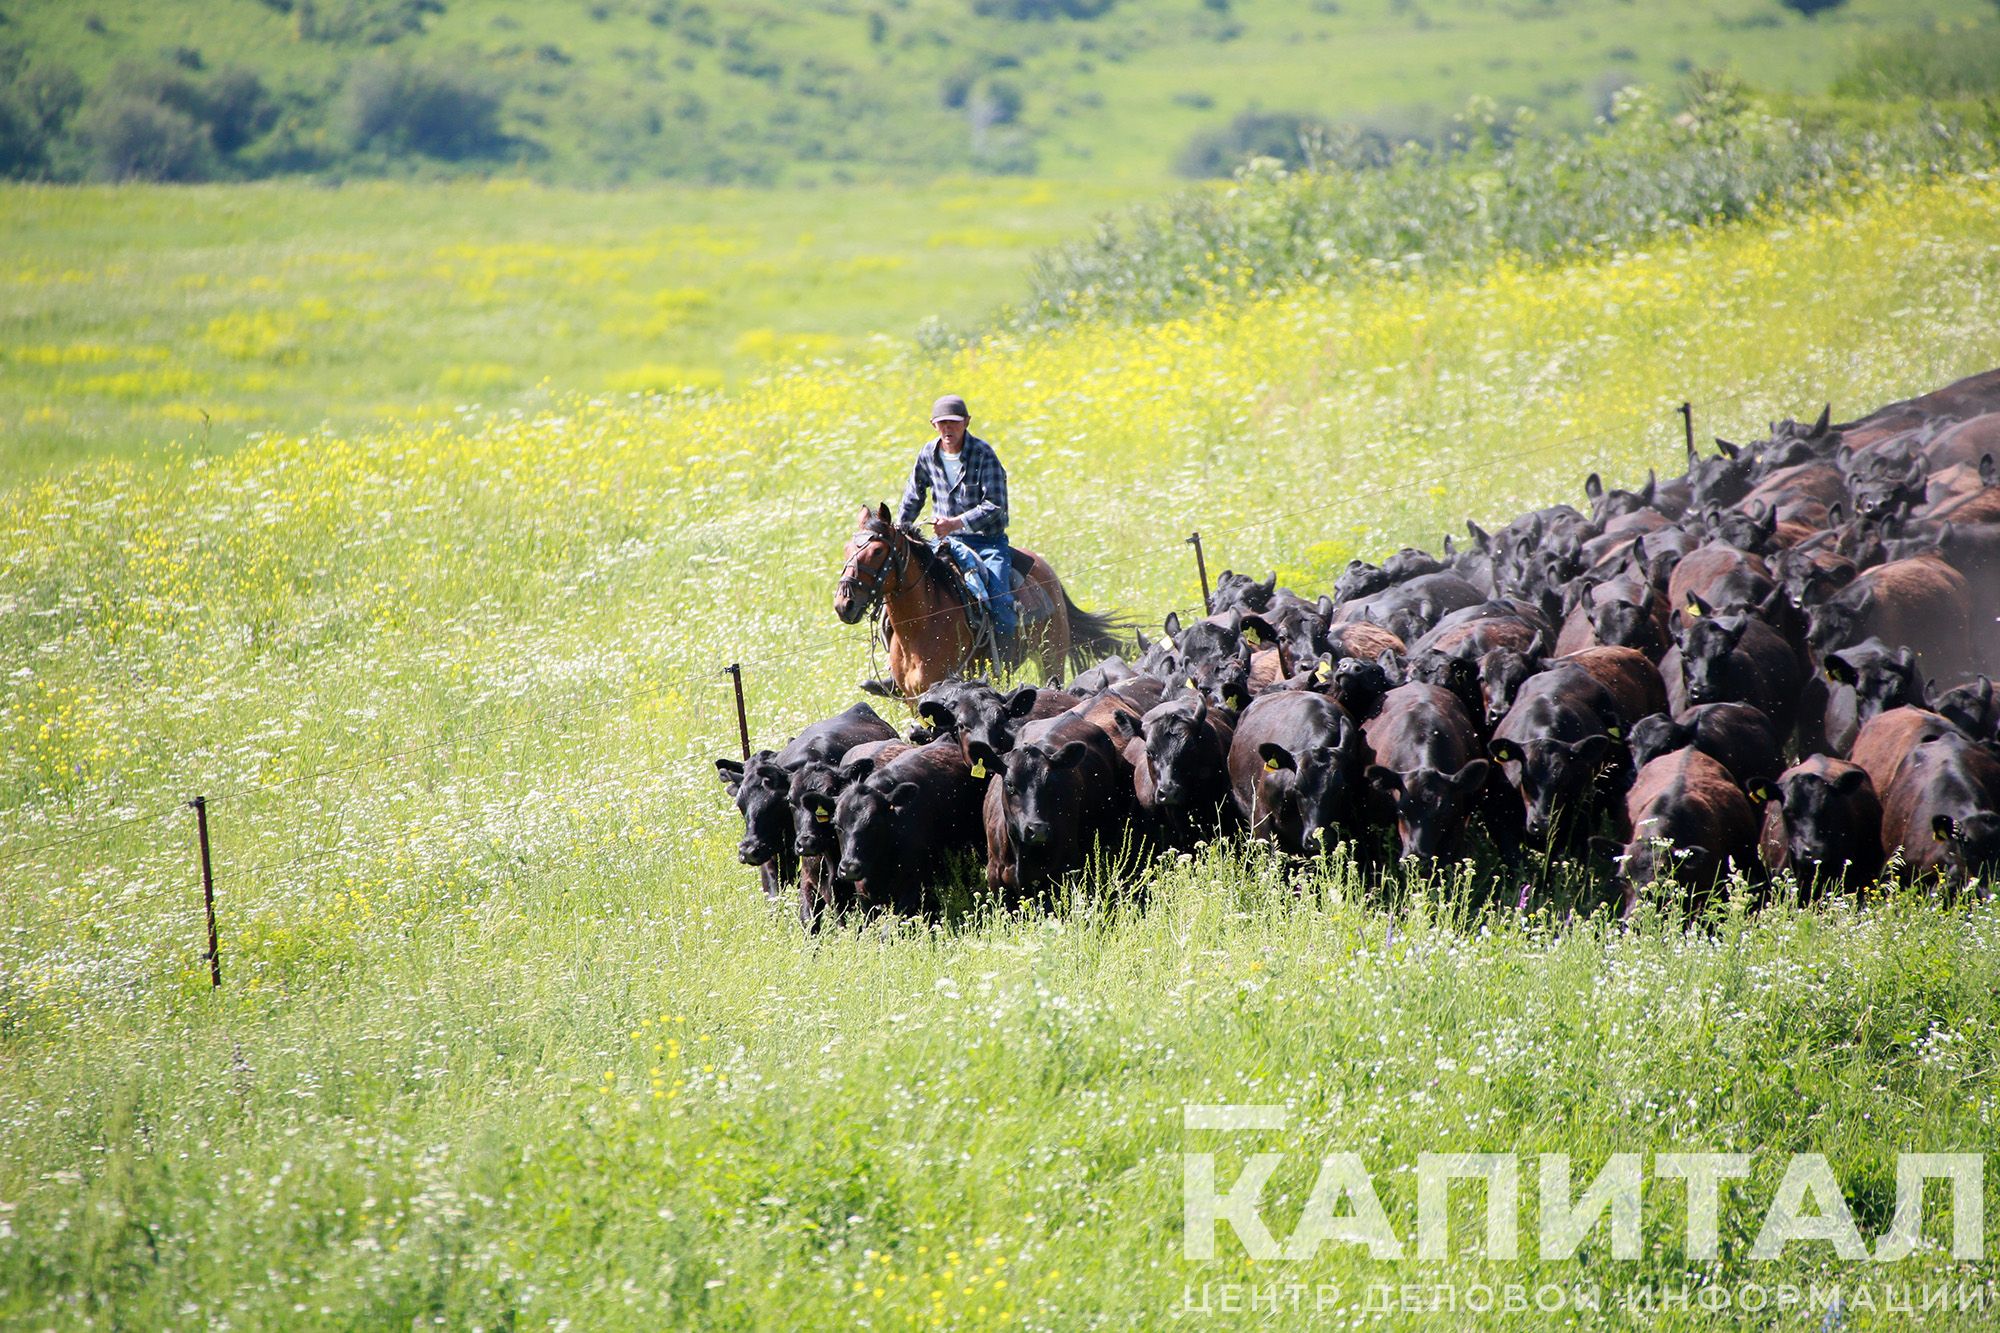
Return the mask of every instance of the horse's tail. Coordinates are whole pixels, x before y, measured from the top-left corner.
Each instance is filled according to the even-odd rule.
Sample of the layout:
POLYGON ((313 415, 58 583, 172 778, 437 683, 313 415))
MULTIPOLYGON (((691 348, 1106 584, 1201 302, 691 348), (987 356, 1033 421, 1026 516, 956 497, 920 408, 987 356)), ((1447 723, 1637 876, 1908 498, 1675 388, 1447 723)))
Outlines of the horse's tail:
POLYGON ((1086 612, 1079 608, 1065 591, 1063 595, 1069 630, 1068 663, 1073 674, 1088 668, 1107 655, 1121 654, 1132 646, 1129 635, 1136 625, 1128 618, 1086 612))

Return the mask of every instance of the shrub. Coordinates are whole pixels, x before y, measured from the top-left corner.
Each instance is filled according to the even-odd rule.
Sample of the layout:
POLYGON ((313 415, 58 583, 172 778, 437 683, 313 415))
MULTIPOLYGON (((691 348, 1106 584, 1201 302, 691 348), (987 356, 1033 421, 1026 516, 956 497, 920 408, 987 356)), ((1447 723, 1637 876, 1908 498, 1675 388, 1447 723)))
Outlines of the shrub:
POLYGON ((1465 116, 1433 146, 1405 144, 1375 169, 1322 159, 1317 170, 1299 172, 1272 163, 1244 172, 1230 191, 1194 190, 1107 223, 1094 236, 1039 255, 1031 278, 1032 304, 1010 318, 1024 326, 1100 313, 1148 319, 1207 301, 1220 291, 1265 291, 1351 272, 1446 267, 1508 253, 1538 259, 1633 243, 1665 232, 1821 205, 1863 180, 1993 169, 2000 161, 2000 144, 1989 127, 1911 118, 1881 126, 1804 123, 1772 115, 1727 79, 1709 79, 1691 87, 1686 107, 1673 116, 1634 89, 1614 94, 1614 120, 1583 137, 1510 137, 1505 125, 1465 116))
POLYGON ((1112 8, 1116 0, 972 0, 972 12, 979 17, 994 17, 1016 21, 1049 21, 1062 18, 1085 20, 1097 18, 1112 8))
POLYGON ((92 174, 102 179, 182 182, 204 179, 213 172, 212 146, 207 128, 183 111, 142 95, 119 93, 95 104, 82 116, 78 131, 87 151, 92 174))
POLYGON ((1950 99, 1990 95, 2000 90, 2000 28, 1982 28, 1967 32, 1939 33, 1919 30, 1871 42, 1834 80, 1831 91, 1838 96, 1886 100, 1903 98, 1950 99))
POLYGON ((1182 176, 1193 178, 1225 177, 1246 160, 1259 157, 1274 159, 1289 167, 1306 166, 1310 156, 1309 144, 1313 138, 1331 135, 1333 129, 1326 121, 1306 113, 1263 112, 1252 109, 1238 114, 1224 128, 1201 131, 1192 137, 1176 159, 1175 170, 1182 176))
POLYGON ((500 97, 472 80, 443 69, 381 59, 367 59, 354 64, 343 87, 339 117, 350 143, 357 148, 384 148, 390 151, 413 151, 441 159, 456 160, 496 153, 507 144, 497 125, 500 97))

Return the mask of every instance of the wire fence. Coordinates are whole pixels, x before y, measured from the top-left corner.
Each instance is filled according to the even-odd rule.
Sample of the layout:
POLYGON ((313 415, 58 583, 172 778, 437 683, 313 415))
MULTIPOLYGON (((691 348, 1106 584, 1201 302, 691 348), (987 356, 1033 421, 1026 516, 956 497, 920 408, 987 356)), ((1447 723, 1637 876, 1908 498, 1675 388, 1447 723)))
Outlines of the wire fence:
MULTIPOLYGON (((238 784, 204 797, 210 814, 222 810, 223 845, 234 844, 233 825, 258 829, 248 807, 254 801, 338 779, 353 779, 406 760, 415 760, 533 730, 571 732, 615 713, 628 718, 633 705, 673 692, 692 699, 709 688, 720 694, 733 688, 726 669, 690 666, 659 673, 643 684, 583 704, 553 700, 508 721, 461 730, 473 713, 470 708, 445 720, 438 737, 268 781, 238 784)), ((10 872, 56 853, 149 824, 162 834, 146 840, 157 854, 187 855, 194 840, 187 800, 176 799, 67 831, 43 842, 0 849, 0 873, 10 872)), ((1245 520, 1204 526, 1206 538, 1231 537, 1304 516, 1357 507, 1459 479, 1463 464, 1444 470, 1432 470, 1245 520)), ((225 859, 215 879, 226 888, 293 883, 338 857, 361 855, 344 834, 292 853, 276 853, 234 868, 225 859)), ((421 825, 420 831, 439 837, 465 836, 510 812, 517 815, 540 791, 532 784, 509 802, 421 825)), ((1629 430, 1574 432, 1507 451, 1508 465, 1581 447, 1631 442, 1629 430)), ((1186 541, 1177 534, 1156 543, 1071 569, 1072 577, 1102 573, 1146 559, 1186 559, 1186 541)), ((809 656, 803 651, 734 663, 751 678, 791 679, 809 656)), ((631 776, 622 764, 565 795, 571 800, 596 793, 631 776)), ((1707 400, 1701 407, 1708 414, 1769 391, 1755 386, 1707 400)), ((1159 618, 1207 611, 1198 601, 1156 612, 1159 618)), ((351 828, 344 804, 335 814, 335 828, 351 828)), ((931 615, 963 616, 964 610, 950 606, 931 615)), ((311 823, 294 810, 292 825, 311 823)), ((717 740, 728 741, 726 722, 717 740)))

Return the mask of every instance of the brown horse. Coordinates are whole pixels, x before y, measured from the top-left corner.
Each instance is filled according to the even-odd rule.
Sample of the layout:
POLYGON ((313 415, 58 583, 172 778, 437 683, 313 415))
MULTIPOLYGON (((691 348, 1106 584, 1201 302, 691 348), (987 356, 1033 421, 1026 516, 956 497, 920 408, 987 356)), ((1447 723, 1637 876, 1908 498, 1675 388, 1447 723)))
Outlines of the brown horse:
POLYGON ((1052 567, 1043 559, 1020 547, 1013 550, 1027 581, 1055 611, 1041 620, 1022 617, 1008 662, 992 663, 976 639, 967 611, 967 594, 956 566, 911 529, 896 526, 885 503, 874 511, 862 506, 859 526, 845 548, 845 561, 834 598, 834 611, 844 623, 853 624, 881 609, 893 692, 910 701, 947 677, 1034 659, 1046 684, 1059 682, 1066 668, 1083 669, 1100 656, 1121 650, 1120 620, 1083 612, 1070 601, 1052 567))

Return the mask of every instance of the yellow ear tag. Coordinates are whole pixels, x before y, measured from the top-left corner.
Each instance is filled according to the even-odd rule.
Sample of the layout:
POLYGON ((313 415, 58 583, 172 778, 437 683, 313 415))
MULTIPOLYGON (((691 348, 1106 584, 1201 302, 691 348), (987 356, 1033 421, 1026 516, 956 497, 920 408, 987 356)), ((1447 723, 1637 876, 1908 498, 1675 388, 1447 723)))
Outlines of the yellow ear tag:
POLYGON ((1323 660, 1315 667, 1315 678, 1323 682, 1329 680, 1334 671, 1329 663, 1323 660))
POLYGON ((1691 601, 1686 608, 1686 614, 1692 618, 1700 618, 1703 614, 1698 604, 1691 601))
POLYGON ((1279 769, 1279 762, 1274 758, 1267 758, 1264 763, 1265 770, 1274 772, 1279 769))
POLYGON ((1933 829, 1933 836, 1935 842, 1945 842, 1949 840, 1949 836, 1943 829, 1933 829))
POLYGON ((1262 641, 1258 631, 1253 627, 1244 627, 1243 636, 1246 641, 1253 646, 1261 646, 1262 641))
POLYGON ((1622 730, 1616 726, 1611 726, 1606 729, 1608 734, 1612 739, 1622 739, 1622 730))
POLYGON ((1186 679, 1186 684, 1188 688, 1195 689, 1199 688, 1195 678, 1191 676, 1186 679))
POLYGON ((828 812, 823 809, 818 809, 814 811, 814 817, 815 821, 822 824, 830 821, 830 816, 828 812))
POLYGON ((975 760, 971 767, 971 776, 977 779, 983 779, 988 775, 983 760, 975 760))

